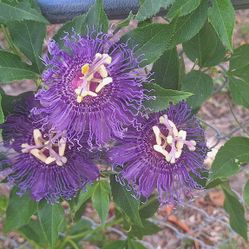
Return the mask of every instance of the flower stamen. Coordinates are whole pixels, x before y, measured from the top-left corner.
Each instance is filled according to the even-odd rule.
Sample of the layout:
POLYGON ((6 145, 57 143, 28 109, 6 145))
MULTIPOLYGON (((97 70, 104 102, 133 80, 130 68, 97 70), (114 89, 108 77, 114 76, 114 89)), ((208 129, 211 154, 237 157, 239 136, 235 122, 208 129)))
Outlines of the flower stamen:
POLYGON ((163 134, 158 126, 154 126, 152 127, 156 140, 156 145, 153 146, 153 149, 158 152, 165 156, 166 161, 172 164, 176 163, 176 159, 180 158, 181 154, 182 154, 183 146, 186 145, 190 151, 195 151, 196 147, 196 142, 193 140, 189 140, 191 141, 186 140, 187 134, 187 132, 183 130, 179 130, 177 129, 175 124, 170 120, 169 120, 167 115, 162 115, 159 119, 160 124, 164 124, 168 131, 167 137, 163 134))
POLYGON ((29 153, 31 154, 38 159, 48 165, 55 162, 58 166, 62 166, 67 162, 67 158, 65 157, 66 143, 67 141, 65 137, 61 137, 57 142, 53 142, 55 141, 55 136, 53 139, 50 135, 49 140, 45 140, 42 135, 41 131, 38 129, 34 129, 33 132, 33 137, 35 145, 30 145, 26 143, 25 143, 21 145, 22 149, 22 153, 29 153), (56 152, 55 148, 56 148, 58 152, 56 152))
POLYGON ((75 89, 75 92, 77 96, 76 102, 81 103, 86 96, 96 97, 99 92, 107 85, 113 82, 113 78, 108 76, 108 72, 105 66, 111 64, 112 60, 112 58, 107 54, 103 54, 97 53, 91 65, 88 63, 84 64, 81 68, 81 72, 83 76, 79 78, 83 81, 82 82, 81 85, 75 89), (97 88, 96 86, 95 90, 91 89, 91 84, 93 83, 97 83, 97 88), (97 77, 102 77, 100 78, 94 78, 96 77, 95 73, 99 73, 97 77))

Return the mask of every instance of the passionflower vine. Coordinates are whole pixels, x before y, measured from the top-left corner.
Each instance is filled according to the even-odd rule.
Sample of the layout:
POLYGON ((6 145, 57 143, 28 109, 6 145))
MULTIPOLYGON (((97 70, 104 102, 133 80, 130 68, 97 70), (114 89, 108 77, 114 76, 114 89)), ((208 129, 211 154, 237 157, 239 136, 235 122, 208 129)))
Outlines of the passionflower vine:
POLYGON ((157 187, 159 194, 160 203, 178 203, 183 200, 185 196, 190 196, 193 190, 201 187, 193 178, 200 177, 205 169, 203 163, 207 153, 207 148, 204 135, 204 131, 200 125, 196 117, 192 115, 191 110, 185 102, 181 102, 176 105, 171 104, 166 111, 157 113, 150 114, 148 118, 143 120, 141 128, 138 129, 130 128, 122 140, 119 145, 110 150, 109 156, 113 164, 122 166, 120 176, 129 182, 135 189, 140 196, 148 198, 157 187))
POLYGON ((100 34, 94 38, 90 35, 82 37, 76 34, 64 37, 64 45, 61 49, 56 42, 51 41, 48 46, 49 55, 44 60, 46 65, 46 69, 43 74, 44 87, 36 95, 42 106, 35 113, 44 113, 46 117, 42 122, 51 124, 52 128, 62 133, 66 130, 68 139, 72 142, 80 143, 81 138, 86 135, 88 136, 88 144, 94 144, 101 145, 109 141, 111 138, 122 137, 124 130, 127 125, 135 125, 137 112, 142 106, 142 101, 145 96, 142 85, 146 78, 145 73, 141 73, 139 66, 139 59, 135 57, 133 52, 125 43, 115 43, 110 40, 110 35, 100 34))
POLYGON ((8 148, 12 149, 16 152, 14 157, 10 159, 11 165, 9 173, 8 180, 19 187, 21 195, 26 191, 30 191, 32 198, 38 201, 42 199, 46 199, 50 202, 56 202, 60 198, 71 199, 80 189, 84 189, 85 185, 92 182, 100 175, 97 167, 90 159, 89 153, 83 146, 81 151, 75 149, 71 149, 67 141, 66 134, 58 133, 54 130, 49 129, 44 126, 40 130, 41 124, 38 116, 31 115, 29 111, 33 107, 34 101, 30 97, 28 102, 20 107, 12 114, 8 116, 5 123, 0 126, 3 130, 4 143, 8 148))

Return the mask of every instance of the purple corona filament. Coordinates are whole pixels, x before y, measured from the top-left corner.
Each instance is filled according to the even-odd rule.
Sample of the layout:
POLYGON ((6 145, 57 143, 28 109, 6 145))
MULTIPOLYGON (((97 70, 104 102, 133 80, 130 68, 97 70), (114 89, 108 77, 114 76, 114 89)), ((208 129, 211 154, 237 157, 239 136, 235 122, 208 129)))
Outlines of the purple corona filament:
POLYGON ((204 160, 208 151, 205 140, 204 131, 195 116, 192 114, 190 109, 184 101, 176 105, 172 105, 164 112, 150 114, 147 119, 143 118, 142 125, 139 129, 130 128, 117 146, 110 150, 109 156, 114 165, 122 165, 121 177, 127 180, 135 189, 139 195, 148 198, 156 188, 159 193, 159 198, 161 203, 170 203, 174 204, 183 201, 185 196, 190 196, 194 189, 198 189, 202 187, 194 180, 200 178, 205 169, 203 165, 204 160))
POLYGON ((35 110, 34 113, 39 114, 44 114, 42 123, 50 125, 60 133, 66 132, 67 138, 71 143, 81 143, 81 137, 88 136, 88 144, 102 145, 113 139, 122 137, 126 127, 130 125, 135 126, 137 113, 142 107, 142 102, 145 97, 143 85, 147 78, 146 74, 139 67, 139 61, 135 56, 133 51, 124 43, 115 43, 110 40, 110 36, 105 34, 100 34, 95 37, 87 36, 82 37, 75 34, 72 36, 66 36, 64 39, 64 48, 60 48, 54 41, 51 41, 48 47, 50 55, 44 59, 47 68, 43 74, 44 87, 37 93, 36 98, 41 102, 41 107, 35 110))
POLYGON ((99 171, 95 164, 91 160, 90 152, 86 149, 87 143, 80 152, 77 148, 69 148, 66 136, 62 133, 58 133, 44 126, 42 130, 38 128, 42 125, 39 122, 40 117, 32 115, 29 112, 34 103, 33 99, 29 99, 29 103, 24 104, 19 102, 20 107, 12 114, 8 116, 5 123, 0 126, 3 129, 4 145, 16 151, 16 155, 11 160, 11 166, 8 178, 8 181, 18 186, 20 190, 19 193, 22 194, 28 190, 31 194, 32 198, 38 202, 42 199, 46 199, 50 202, 55 202, 62 198, 69 199, 75 196, 78 191, 85 188, 86 184, 90 183, 97 179, 99 175, 99 171))

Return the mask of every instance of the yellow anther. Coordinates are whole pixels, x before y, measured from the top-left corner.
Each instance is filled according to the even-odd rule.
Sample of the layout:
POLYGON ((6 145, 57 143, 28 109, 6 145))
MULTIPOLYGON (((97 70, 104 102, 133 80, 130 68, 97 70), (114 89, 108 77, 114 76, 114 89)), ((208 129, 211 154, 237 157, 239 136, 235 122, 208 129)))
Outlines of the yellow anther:
POLYGON ((180 158, 181 154, 182 154, 182 150, 179 150, 175 152, 175 157, 176 159, 180 158))
POLYGON ((168 137, 167 135, 167 142, 168 144, 172 144, 173 140, 173 138, 170 134, 168 137))
POLYGON ((78 95, 76 101, 77 99, 77 103, 81 103, 83 100, 83 96, 78 95))
MULTIPOLYGON (((54 143, 51 139, 47 140, 44 140, 46 139, 42 137, 42 132, 38 129, 34 129, 33 132, 33 137, 35 145, 30 145, 26 143, 22 144, 21 143, 22 153, 29 153, 31 154, 42 162, 48 165, 54 162, 56 162, 57 165, 61 166, 65 163, 67 162, 67 158, 64 156, 66 148, 66 138, 62 137, 58 142, 54 143), (58 148, 58 154, 56 151, 58 148)), ((50 135, 55 136, 55 132, 51 132, 50 135)))
POLYGON ((103 55, 99 53, 96 53, 95 55, 95 59, 101 59, 103 55))
POLYGON ((85 64, 81 67, 81 71, 83 75, 85 75, 89 72, 90 66, 87 62, 86 64, 85 64))
POLYGON ((173 132, 174 136, 178 136, 178 131, 174 123, 170 120, 168 120, 169 124, 173 130, 173 132))
POLYGON ((47 164, 51 164, 51 163, 56 161, 56 159, 54 157, 50 156, 46 158, 45 163, 47 164))
POLYGON ((159 145, 154 145, 153 147, 155 151, 156 151, 164 155, 165 157, 168 156, 168 152, 159 145))
POLYGON ((167 154, 165 157, 166 161, 169 162, 171 161, 172 155, 171 154, 167 154))
POLYGON ((160 124, 163 124, 165 119, 166 117, 167 119, 167 115, 163 115, 165 116, 160 116, 159 120, 160 124))
POLYGON ((65 138, 61 138, 59 141, 58 146, 59 144, 59 156, 64 156, 65 151, 66 147, 66 139, 65 138))
POLYGON ((42 135, 39 129, 34 129, 33 132, 33 136, 35 144, 36 145, 42 145, 43 140, 42 135))
POLYGON ((100 65, 99 68, 99 70, 98 71, 102 78, 106 78, 108 75, 108 73, 105 66, 104 65, 100 65))
POLYGON ((187 132, 183 130, 180 130, 178 136, 182 138, 184 140, 186 140, 187 132))
POLYGON ((43 162, 45 162, 47 158, 39 149, 33 149, 29 152, 38 159, 43 162))
POLYGON ((183 148, 184 142, 182 141, 177 141, 176 146, 177 149, 180 150, 183 148))
POLYGON ((102 80, 102 81, 97 87, 95 91, 97 93, 103 89, 101 88, 103 88, 107 85, 113 82, 113 79, 111 77, 107 77, 102 80))
POLYGON ((112 58, 107 54, 103 54, 103 55, 105 58, 105 63, 107 64, 111 64, 112 60, 112 58))
POLYGON ((157 145, 161 145, 162 140, 160 134, 161 133, 159 128, 157 126, 153 126, 152 128, 155 135, 157 145))

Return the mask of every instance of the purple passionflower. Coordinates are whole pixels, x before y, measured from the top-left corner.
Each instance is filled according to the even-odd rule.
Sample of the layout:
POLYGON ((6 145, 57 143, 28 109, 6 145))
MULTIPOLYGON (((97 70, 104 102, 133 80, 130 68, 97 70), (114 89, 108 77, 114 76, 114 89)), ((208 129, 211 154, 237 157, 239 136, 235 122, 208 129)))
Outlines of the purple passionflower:
POLYGON ((148 198, 157 187, 159 194, 160 203, 169 203, 174 204, 183 201, 185 196, 190 196, 193 189, 197 189, 201 187, 193 178, 199 178, 205 169, 203 163, 208 150, 205 141, 204 132, 197 119, 192 113, 186 102, 181 102, 176 105, 170 105, 167 111, 150 114, 148 118, 143 120, 141 128, 138 129, 130 128, 121 142, 109 152, 109 156, 113 164, 122 166, 122 170, 119 175, 133 185, 138 195, 148 198))
POLYGON ((99 175, 99 171, 96 165, 91 161, 89 152, 83 147, 81 151, 75 149, 71 149, 66 138, 63 134, 58 135, 54 130, 49 129, 44 126, 40 130, 41 124, 36 116, 30 114, 30 109, 34 107, 34 102, 32 98, 29 98, 29 101, 24 104, 19 102, 19 107, 12 114, 8 116, 4 124, 0 125, 3 130, 4 145, 9 148, 15 151, 15 156, 10 159, 11 165, 8 177, 8 181, 18 186, 20 190, 19 194, 30 191, 32 198, 38 202, 42 199, 46 199, 50 202, 55 202, 62 198, 69 199, 75 196, 78 191, 85 188, 86 184, 93 182, 99 175))
POLYGON ((144 93, 143 84, 147 77, 145 73, 139 68, 139 60, 134 54, 133 50, 129 49, 127 44, 113 42, 108 34, 100 34, 95 37, 90 35, 81 37, 75 34, 73 35, 64 37, 64 45, 61 49, 55 41, 51 41, 48 46, 49 55, 44 60, 46 67, 42 77, 44 84, 44 88, 39 91, 36 96, 42 107, 35 113, 44 113, 46 117, 42 122, 51 124, 52 128, 60 132, 66 132, 68 139, 72 142, 80 143, 81 138, 87 134, 89 144, 101 145, 109 141, 111 138, 122 137, 126 125, 136 125, 136 116, 142 105, 142 101, 145 95, 144 93))

